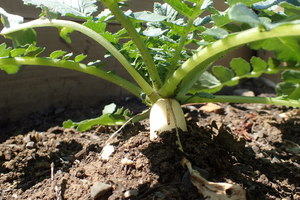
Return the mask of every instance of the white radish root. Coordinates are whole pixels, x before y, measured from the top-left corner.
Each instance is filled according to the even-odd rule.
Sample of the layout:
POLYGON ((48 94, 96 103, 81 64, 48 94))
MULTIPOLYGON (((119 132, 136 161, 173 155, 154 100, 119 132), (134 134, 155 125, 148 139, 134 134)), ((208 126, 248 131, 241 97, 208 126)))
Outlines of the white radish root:
POLYGON ((177 100, 173 99, 166 99, 160 98, 152 107, 150 113, 150 140, 153 141, 157 138, 159 134, 165 131, 170 131, 175 128, 181 129, 183 131, 187 131, 187 128, 185 119, 184 114, 180 105, 177 100))

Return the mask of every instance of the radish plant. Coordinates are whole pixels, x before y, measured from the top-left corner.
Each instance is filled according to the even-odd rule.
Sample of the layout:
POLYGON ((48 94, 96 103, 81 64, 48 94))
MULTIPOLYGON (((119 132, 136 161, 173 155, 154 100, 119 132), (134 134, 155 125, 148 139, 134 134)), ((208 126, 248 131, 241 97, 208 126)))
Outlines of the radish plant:
MULTIPOLYGON (((125 0, 100 0, 105 9, 97 13, 97 0, 23 0, 24 4, 36 6, 42 10, 39 19, 23 23, 23 17, 8 13, 4 9, 0 8, 1 19, 4 27, 0 35, 12 40, 13 47, 9 47, 5 44, 0 44, 0 68, 9 74, 17 73, 19 68, 24 65, 49 66, 70 69, 90 74, 111 82, 127 90, 134 95, 142 99, 145 104, 152 108, 150 113, 151 139, 154 140, 161 131, 177 128, 187 131, 183 112, 180 105, 187 103, 220 102, 247 103, 259 103, 300 107, 300 4, 298 0, 272 0, 268 1, 252 0, 224 0, 228 7, 225 11, 218 10, 215 6, 219 1, 205 0, 164 0, 165 3, 154 3, 153 11, 134 12, 128 9, 125 0), (104 59, 108 56, 114 56, 133 78, 133 82, 103 68, 101 62, 85 62, 86 54, 74 55, 70 52, 59 50, 53 52, 47 56, 40 56, 46 47, 39 47, 36 41, 36 35, 35 28, 52 27, 57 28, 61 37, 67 42, 71 42, 70 33, 77 31, 91 38, 105 48, 108 52, 104 59), (239 83, 239 79, 258 77, 265 73, 282 73, 282 82, 276 86, 278 97, 253 97, 218 95, 214 94, 225 86, 233 86, 239 83), (274 52, 275 56, 270 58, 266 61, 258 57, 252 57, 249 62, 241 58, 233 58, 229 66, 214 65, 214 62, 231 51, 247 44, 253 50, 263 49, 274 52), (108 23, 120 23, 120 29, 115 32, 108 32, 107 27, 108 23), (61 16, 67 16, 80 19, 81 23, 63 19, 57 19, 61 16)), ((87 122, 91 126, 100 122, 104 119, 97 118, 87 122)), ((126 112, 120 111, 114 116, 125 116, 126 112)), ((76 126, 81 125, 68 121, 67 126, 76 126)), ((114 114, 114 109, 109 112, 105 118, 114 114)), ((110 125, 114 118, 109 118, 110 125)), ((120 119, 116 120, 120 125, 120 119)))

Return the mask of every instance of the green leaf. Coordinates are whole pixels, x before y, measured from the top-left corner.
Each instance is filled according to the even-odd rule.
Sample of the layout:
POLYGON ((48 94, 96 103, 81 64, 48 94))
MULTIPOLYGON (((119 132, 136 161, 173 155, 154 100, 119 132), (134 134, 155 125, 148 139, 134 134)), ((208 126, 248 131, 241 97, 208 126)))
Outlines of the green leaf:
POLYGON ((102 112, 103 115, 108 114, 110 114, 114 112, 116 108, 116 104, 112 103, 110 104, 105 106, 102 112))
POLYGON ((16 65, 0 65, 0 69, 3 70, 8 74, 14 74, 18 72, 20 68, 20 66, 16 65))
MULTIPOLYGON (((27 44, 35 44, 36 42, 36 32, 32 29, 25 29, 20 31, 4 35, 4 37, 8 38, 8 39, 12 40, 14 47, 18 47, 23 46, 27 44)), ((5 10, 0 7, 1 22, 2 22, 5 28, 9 28, 14 27, 22 23, 23 23, 23 17, 20 16, 7 13, 5 10)))
POLYGON ((9 39, 12 40, 13 44, 14 47, 18 47, 23 46, 27 44, 36 44, 36 33, 34 29, 26 29, 16 32, 4 35, 4 37, 9 39))
POLYGON ((33 5, 40 8, 46 7, 48 8, 50 12, 61 14, 63 16, 69 15, 79 17, 85 18, 92 15, 96 10, 97 12, 97 6, 94 4, 98 1, 94 0, 70 0, 66 1, 58 0, 23 0, 24 4, 33 5))
POLYGON ((246 6, 243 4, 237 4, 230 8, 228 14, 230 19, 234 21, 242 23, 246 23, 252 26, 258 26, 262 25, 262 23, 258 16, 251 10, 246 6))
POLYGON ((30 44, 27 48, 24 54, 26 56, 32 57, 36 57, 37 56, 45 50, 45 48, 36 47, 34 44, 30 44))
POLYGON ((143 31, 143 35, 150 37, 156 37, 160 36, 166 32, 168 30, 162 30, 161 28, 157 28, 149 27, 149 28, 143 31))
POLYGON ((154 13, 147 11, 143 11, 141 12, 136 12, 131 14, 130 17, 132 17, 137 20, 148 22, 159 22, 164 20, 168 18, 165 16, 160 15, 156 13, 154 13))
POLYGON ((79 131, 85 131, 90 130, 93 126, 98 125, 123 125, 126 121, 126 117, 130 116, 129 115, 129 111, 128 110, 123 108, 118 109, 115 113, 116 107, 116 106, 113 102, 112 104, 106 105, 104 108, 100 117, 84 120, 80 122, 74 122, 70 120, 65 121, 62 125, 66 128, 75 128, 79 131))
POLYGON ((74 58, 75 63, 76 62, 80 62, 84 60, 87 56, 88 55, 80 54, 78 55, 74 58))
POLYGON ((59 58, 65 55, 67 52, 62 50, 57 50, 55 51, 50 54, 50 58, 55 59, 59 58))
POLYGON ((219 82, 226 82, 231 80, 234 76, 233 72, 229 69, 223 66, 219 65, 215 66, 212 69, 213 74, 221 81, 219 82))
POLYGON ((235 58, 231 60, 230 65, 230 66, 236 74, 238 76, 242 76, 249 73, 251 71, 251 67, 249 63, 245 60, 241 58, 235 58))
POLYGON ((250 47, 256 50, 261 49, 263 49, 276 52, 275 53, 277 58, 284 61, 296 61, 296 62, 300 60, 300 38, 298 37, 283 37, 279 38, 273 38, 265 40, 252 43, 251 43, 250 47))
POLYGON ((12 50, 11 51, 10 53, 11 57, 16 57, 20 56, 24 54, 26 50, 25 48, 16 48, 12 50))
POLYGON ((222 87, 220 82, 215 76, 210 73, 205 71, 204 73, 200 75, 198 79, 190 90, 189 93, 195 94, 200 92, 198 91, 201 91, 201 93, 206 92, 210 93, 214 93, 220 90, 222 87))
POLYGON ((276 88, 276 92, 278 96, 282 96, 287 97, 291 99, 300 99, 300 84, 298 83, 286 82, 282 82, 278 84, 277 84, 276 88))
POLYGON ((254 72, 256 72, 265 71, 267 68, 267 63, 265 61, 258 57, 253 56, 250 61, 254 72))
POLYGON ((193 9, 182 1, 180 0, 163 0, 167 3, 174 9, 181 14, 185 16, 190 17, 193 13, 193 9))
POLYGON ((227 13, 225 14, 221 13, 217 15, 212 15, 212 19, 217 27, 222 27, 226 25, 231 22, 227 13))
POLYGON ((299 83, 300 85, 300 71, 290 70, 286 70, 288 71, 284 71, 282 74, 282 79, 286 82, 295 83, 299 83))
POLYGON ((254 4, 255 3, 262 1, 263 0, 227 0, 227 3, 231 6, 235 5, 236 4, 242 3, 248 6, 250 6, 254 4))
POLYGON ((292 15, 298 16, 297 19, 299 19, 300 17, 300 4, 298 1, 298 6, 291 4, 287 2, 284 2, 280 3, 280 5, 283 9, 284 8, 285 15, 286 13, 289 16, 294 16, 292 15))
POLYGON ((9 48, 7 49, 6 47, 8 46, 4 43, 3 42, 0 46, 0 57, 8 57, 10 53, 11 49, 9 48))
POLYGON ((96 21, 90 20, 86 22, 83 25, 93 30, 98 33, 104 33, 106 29, 106 23, 105 23, 101 21, 96 21))
POLYGON ((220 28, 210 28, 212 29, 208 29, 201 33, 203 34, 212 36, 216 39, 222 39, 228 36, 229 33, 224 29, 220 28))

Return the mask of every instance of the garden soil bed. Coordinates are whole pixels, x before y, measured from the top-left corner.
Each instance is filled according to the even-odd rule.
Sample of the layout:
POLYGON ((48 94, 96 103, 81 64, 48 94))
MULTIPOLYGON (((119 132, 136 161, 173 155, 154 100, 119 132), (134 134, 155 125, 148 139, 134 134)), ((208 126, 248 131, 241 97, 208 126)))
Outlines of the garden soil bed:
MULTIPOLYGON (((104 144, 109 137, 118 127, 97 126, 90 131, 81 133, 73 129, 61 128, 61 122, 66 117, 74 119, 78 119, 95 115, 91 110, 81 112, 64 109, 53 109, 52 111, 33 115, 17 123, 2 126, 0 140, 0 199, 4 200, 23 199, 41 199, 45 200, 74 199, 81 199, 86 200, 93 199, 91 195, 91 189, 96 182, 107 183, 110 187, 109 191, 99 197, 99 199, 141 199, 145 200, 180 199, 196 200, 204 199, 191 184, 187 175, 187 169, 181 165, 182 154, 176 147, 174 133, 164 133, 157 142, 149 142, 149 125, 147 120, 126 126, 118 136, 114 143, 115 151, 107 161, 101 160, 100 153, 104 144), (124 157, 130 164, 124 164, 124 157), (53 171, 51 176, 51 167, 53 171)), ((246 104, 242 105, 232 104, 218 104, 221 108, 208 112, 203 109, 204 104, 197 105, 185 105, 184 109, 188 123, 188 132, 180 134, 186 156, 192 163, 194 168, 210 181, 234 183, 241 185, 247 192, 247 199, 273 199, 300 200, 300 122, 299 109, 265 105, 246 104)), ((128 98, 125 104, 137 111, 144 109, 138 102, 128 98)))

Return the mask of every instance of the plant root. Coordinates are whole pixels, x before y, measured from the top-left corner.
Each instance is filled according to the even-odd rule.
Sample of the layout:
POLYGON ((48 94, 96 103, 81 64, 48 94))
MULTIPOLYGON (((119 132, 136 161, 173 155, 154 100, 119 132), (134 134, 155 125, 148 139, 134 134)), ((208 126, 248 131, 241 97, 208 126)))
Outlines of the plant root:
MULTIPOLYGON (((211 182, 202 177, 198 171, 193 169, 192 167, 192 163, 185 157, 183 157, 181 163, 184 166, 186 166, 190 174, 190 178, 193 185, 197 188, 198 192, 202 194, 205 198, 205 199, 212 200, 246 200, 246 192, 240 185, 228 183, 216 182, 211 182)), ((181 155, 185 155, 182 144, 180 138, 179 132, 177 127, 175 128, 177 140, 176 142, 179 150, 184 153, 181 155)), ((170 114, 174 115, 174 113, 172 109, 170 114)), ((175 120, 175 124, 176 126, 176 122, 175 120)))

